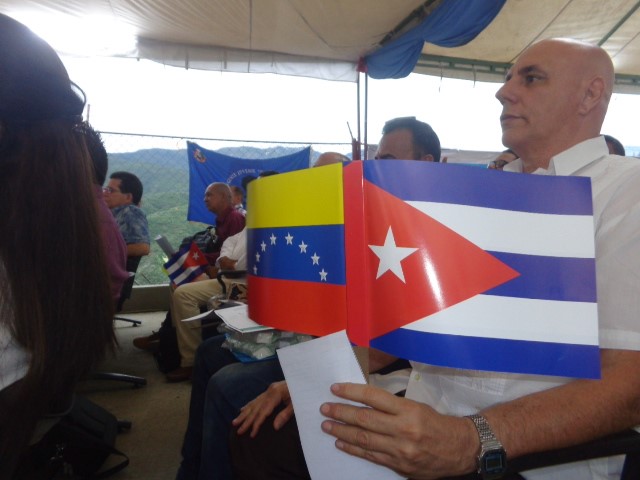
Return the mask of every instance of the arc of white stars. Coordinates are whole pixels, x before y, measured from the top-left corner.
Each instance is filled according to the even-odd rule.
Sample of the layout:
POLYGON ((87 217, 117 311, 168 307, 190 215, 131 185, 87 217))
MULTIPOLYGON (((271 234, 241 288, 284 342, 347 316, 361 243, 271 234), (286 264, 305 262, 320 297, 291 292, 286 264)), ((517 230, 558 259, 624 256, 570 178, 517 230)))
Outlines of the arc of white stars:
POLYGON ((300 253, 307 253, 306 250, 308 245, 303 242, 305 241, 303 241, 298 245, 300 249, 300 253))
POLYGON ((273 233, 272 233, 270 237, 271 245, 275 245, 276 243, 276 239, 277 239, 273 233))
POLYGON ((379 264, 376 279, 380 278, 383 274, 390 270, 394 274, 404 283, 406 283, 401 264, 403 260, 419 249, 415 248, 399 247, 396 244, 391 226, 390 225, 385 240, 384 245, 380 246, 373 245, 369 245, 369 247, 379 259, 379 264))
POLYGON ((292 242, 294 237, 288 232, 286 237, 285 237, 287 245, 292 245, 292 242))
POLYGON ((312 259, 312 265, 319 265, 319 261, 320 257, 314 252, 313 256, 309 257, 312 259))

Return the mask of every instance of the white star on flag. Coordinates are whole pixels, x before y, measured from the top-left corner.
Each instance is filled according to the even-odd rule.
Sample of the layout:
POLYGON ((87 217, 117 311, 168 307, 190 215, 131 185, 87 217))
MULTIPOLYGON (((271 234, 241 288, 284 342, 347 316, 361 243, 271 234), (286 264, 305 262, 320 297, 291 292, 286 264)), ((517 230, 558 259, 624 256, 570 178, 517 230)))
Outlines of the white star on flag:
POLYGON ((327 272, 323 269, 319 272, 321 279, 321 281, 325 281, 327 280, 327 276, 328 272, 327 272))
POLYGON ((285 238, 287 242, 287 244, 292 245, 293 236, 288 232, 286 237, 285 238))
POLYGON ((389 228, 383 246, 369 245, 369 247, 380 260, 377 273, 376 279, 380 278, 384 273, 390 270, 404 283, 406 284, 401 264, 401 261, 419 249, 415 248, 397 247, 395 241, 391 226, 389 228))
POLYGON ((306 253, 307 245, 306 245, 303 240, 299 246, 300 250, 300 253, 306 253))
POLYGON ((260 245, 261 247, 261 249, 264 253, 266 250, 266 246, 267 246, 265 242, 263 241, 260 245))
POLYGON ((254 265, 253 272, 254 270, 254 275, 257 275, 257 272, 258 270, 256 265, 254 265))
POLYGON ((260 260, 260 253, 256 252, 256 262, 259 262, 260 260))
POLYGON ((320 257, 314 251, 314 255, 312 256, 311 257, 313 263, 311 264, 315 265, 319 265, 319 261, 320 257))
POLYGON ((193 259, 197 261, 199 258, 199 256, 197 252, 194 252, 192 256, 193 259))
POLYGON ((274 234, 273 233, 270 237, 271 243, 271 245, 275 245, 276 243, 276 238, 274 234))

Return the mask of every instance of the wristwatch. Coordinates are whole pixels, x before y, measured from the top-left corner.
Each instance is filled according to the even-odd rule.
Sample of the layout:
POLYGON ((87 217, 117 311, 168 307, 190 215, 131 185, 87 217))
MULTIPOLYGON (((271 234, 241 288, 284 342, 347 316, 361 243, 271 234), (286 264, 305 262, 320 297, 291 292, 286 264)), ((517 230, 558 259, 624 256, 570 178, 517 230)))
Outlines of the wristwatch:
POLYGON ((476 414, 465 416, 473 421, 479 436, 480 442, 480 452, 478 456, 478 468, 477 473, 481 475, 484 480, 500 478, 500 476, 506 472, 507 464, 507 457, 506 452, 501 443, 496 437, 486 419, 482 415, 476 414))

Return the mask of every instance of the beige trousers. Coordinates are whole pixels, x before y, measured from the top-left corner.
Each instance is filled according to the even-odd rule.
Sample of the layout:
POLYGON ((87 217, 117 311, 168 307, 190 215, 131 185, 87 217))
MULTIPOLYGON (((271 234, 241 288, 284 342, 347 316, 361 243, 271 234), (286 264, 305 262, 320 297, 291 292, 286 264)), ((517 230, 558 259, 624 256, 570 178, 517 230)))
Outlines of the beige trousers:
POLYGON ((177 340, 181 358, 181 367, 189 367, 193 366, 196 349, 197 349, 202 340, 200 321, 182 322, 181 320, 195 316, 200 313, 200 306, 205 305, 210 298, 221 293, 222 289, 218 281, 214 279, 210 280, 197 281, 185 284, 180 286, 171 293, 171 299, 170 304, 172 321, 177 333, 177 340))

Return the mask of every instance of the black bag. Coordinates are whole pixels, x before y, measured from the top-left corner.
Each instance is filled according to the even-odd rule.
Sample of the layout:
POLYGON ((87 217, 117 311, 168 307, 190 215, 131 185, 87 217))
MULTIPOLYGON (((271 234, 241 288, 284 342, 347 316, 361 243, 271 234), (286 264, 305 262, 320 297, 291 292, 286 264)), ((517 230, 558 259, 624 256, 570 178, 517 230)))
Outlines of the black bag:
POLYGON ((218 238, 215 232, 215 228, 211 226, 204 230, 196 233, 194 235, 186 237, 182 241, 179 248, 180 249, 186 246, 188 247, 193 242, 197 245, 200 250, 205 253, 211 253, 217 249, 219 250, 218 242, 218 238))
POLYGON ((36 444, 31 447, 26 459, 18 470, 15 478, 21 479, 50 478, 61 472, 72 475, 76 478, 102 479, 122 470, 129 464, 129 458, 114 447, 116 436, 119 430, 119 423, 116 417, 100 406, 81 396, 76 396, 71 410, 36 444), (105 462, 111 455, 122 457, 121 461, 105 470, 100 471, 105 462))
POLYGON ((154 353, 154 357, 161 372, 165 374, 179 367, 181 359, 177 341, 177 336, 175 328, 172 323, 171 315, 168 311, 165 318, 158 332, 159 338, 159 345, 158 350, 154 353))

